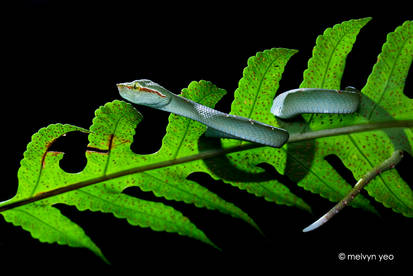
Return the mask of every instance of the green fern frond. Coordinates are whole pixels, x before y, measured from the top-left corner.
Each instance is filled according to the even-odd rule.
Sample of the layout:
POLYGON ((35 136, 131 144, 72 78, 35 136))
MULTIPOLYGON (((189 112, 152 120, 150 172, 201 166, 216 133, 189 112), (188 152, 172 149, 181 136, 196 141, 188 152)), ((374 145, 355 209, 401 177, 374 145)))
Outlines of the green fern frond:
MULTIPOLYGON (((336 155, 357 179, 387 158, 396 150, 403 150, 413 156, 413 132, 411 128, 397 128, 360 132, 288 143, 279 149, 261 146, 254 147, 246 142, 227 139, 209 139, 204 137, 205 125, 171 113, 161 148, 153 154, 136 154, 131 149, 136 127, 144 117, 130 104, 116 100, 98 108, 89 130, 70 125, 54 124, 39 130, 28 145, 18 171, 19 186, 16 195, 8 201, 0 202, 1 214, 5 220, 31 233, 32 237, 44 242, 87 248, 107 262, 102 252, 81 227, 62 214, 54 205, 59 203, 74 206, 81 211, 87 210, 108 213, 125 220, 134 226, 147 227, 155 231, 165 231, 196 239, 212 246, 218 247, 181 212, 164 203, 145 200, 122 193, 129 187, 135 187, 167 200, 183 202, 198 207, 216 211, 241 219, 259 231, 259 227, 251 217, 233 203, 229 202, 188 177, 193 172, 204 172, 216 179, 276 204, 292 206, 311 212, 311 206, 295 194, 273 173, 262 168, 262 162, 272 166, 278 174, 286 176, 304 189, 335 202, 341 200, 355 183, 347 183, 325 159, 330 155, 336 155), (64 153, 49 151, 53 142, 61 136, 74 131, 88 133, 89 144, 86 153, 87 165, 80 173, 66 173, 59 165, 64 153), (152 165, 152 169, 135 170, 152 165), (187 159, 193 162, 181 161, 188 157, 197 157, 187 159), (77 187, 80 182, 90 184, 77 187), (216 152, 210 156, 204 152, 216 152)), ((230 113, 288 129, 291 134, 305 134, 310 131, 344 127, 362 123, 394 122, 413 119, 413 100, 402 94, 413 57, 413 21, 407 21, 387 37, 377 61, 362 91, 362 98, 359 111, 354 114, 339 115, 331 114, 303 115, 305 123, 278 120, 269 112, 287 62, 298 51, 284 48, 275 48, 263 51, 250 58, 235 93, 230 113)), ((360 31, 371 18, 345 21, 328 29, 318 37, 300 87, 311 87, 339 89, 347 58, 360 31)), ((378 202, 407 217, 413 217, 413 191, 393 168, 380 174, 367 185, 366 190, 378 202)), ((227 92, 206 81, 190 82, 189 87, 182 90, 181 96, 213 108, 227 92)), ((350 205, 377 213, 367 197, 359 195, 350 205)))

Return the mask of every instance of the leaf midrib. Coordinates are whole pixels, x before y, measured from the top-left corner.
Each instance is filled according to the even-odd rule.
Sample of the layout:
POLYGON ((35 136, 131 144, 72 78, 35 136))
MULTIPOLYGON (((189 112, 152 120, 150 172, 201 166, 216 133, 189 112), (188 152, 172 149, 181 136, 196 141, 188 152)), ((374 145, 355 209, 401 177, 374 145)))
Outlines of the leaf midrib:
POLYGON ((258 99, 258 96, 261 90, 262 85, 264 81, 265 77, 272 66, 279 58, 280 56, 278 55, 266 68, 261 79, 255 94, 254 96, 254 100, 253 101, 252 106, 248 115, 247 118, 251 118, 251 116, 254 112, 256 103, 258 99))
MULTIPOLYGON (((187 190, 185 190, 178 187, 181 185, 174 185, 168 182, 167 185, 172 187, 182 193, 189 194, 187 195, 194 196, 195 194, 195 197, 200 199, 205 202, 210 204, 213 203, 213 202, 207 199, 199 197, 198 194, 192 193, 191 193, 187 190)), ((142 175, 148 176, 152 178, 156 181, 160 183, 161 183, 161 185, 165 184, 165 181, 155 176, 148 172, 142 172, 142 175)), ((205 205, 206 208, 211 208, 210 205, 205 205)), ((167 195, 163 195, 164 198, 167 195)))
POLYGON ((374 101, 374 104, 368 116, 368 120, 370 121, 371 117, 373 114, 378 105, 380 104, 384 96, 385 95, 390 82, 390 79, 392 76, 395 68, 401 55, 402 50, 405 48, 407 41, 408 40, 404 40, 404 42, 402 45, 402 47, 400 47, 395 60, 392 65, 391 68, 389 75, 389 76, 386 81, 384 88, 382 89, 380 97, 378 101, 374 101))
MULTIPOLYGON (((102 201, 115 207, 120 208, 126 209, 133 212, 138 213, 144 216, 149 216, 157 219, 161 221, 164 221, 171 225, 175 226, 178 224, 174 224, 173 221, 171 221, 161 217, 153 215, 152 213, 142 212, 136 209, 134 209, 117 204, 112 201, 99 197, 92 193, 84 191, 85 190, 80 189, 79 191, 88 195, 102 201)), ((122 216, 122 218, 127 219, 129 218, 126 216, 122 216)), ((115 211, 114 212, 110 212, 114 214, 117 212, 115 211)), ((103 210, 98 209, 101 211, 103 210)), ((138 199, 141 200, 143 199, 138 199)))
MULTIPOLYGON (((309 168, 303 164, 300 160, 296 158, 286 150, 284 150, 287 155, 292 159, 296 161, 298 163, 309 172, 315 176, 315 177, 319 179, 321 183, 322 183, 331 190, 336 193, 339 193, 341 197, 343 195, 338 192, 338 191, 329 185, 329 182, 326 182, 320 177, 312 170, 312 167, 309 168)), ((321 196, 321 193, 320 194, 321 196)))
MULTIPOLYGON (((172 158, 172 159, 176 159, 178 156, 180 150, 183 144, 183 142, 185 139, 187 133, 190 127, 190 125, 195 121, 193 120, 188 118, 184 118, 178 115, 174 115, 187 120, 187 122, 185 128, 184 134, 180 140, 179 144, 176 151, 175 152, 172 158)), ((201 105, 202 103, 211 93, 209 93, 205 95, 199 100, 198 101, 201 105)))
MULTIPOLYGON (((76 240, 78 239, 74 239, 73 236, 66 234, 70 232, 66 231, 64 232, 59 229, 56 228, 50 224, 43 220, 42 220, 36 216, 35 216, 28 212, 19 208, 20 209, 16 209, 16 211, 26 214, 26 215, 31 217, 36 220, 50 228, 51 228, 57 232, 69 238, 72 242, 76 240)), ((48 207, 53 208, 55 208, 56 207, 50 206, 48 207)), ((73 244, 68 243, 68 245, 72 245, 73 247, 73 244)))
MULTIPOLYGON (((176 159, 182 146, 189 129, 192 122, 192 119, 184 118, 189 121, 186 124, 184 133, 178 145, 177 149, 172 157, 172 159, 176 159)), ((180 118, 184 119, 183 117, 180 118)), ((177 116, 179 115, 174 115, 177 116)))
MULTIPOLYGON (((327 64, 325 68, 324 73, 322 78, 321 83, 319 88, 325 88, 324 85, 326 78, 327 73, 330 67, 331 62, 335 52, 338 46, 349 33, 344 33, 337 42, 334 47, 329 56, 327 64)), ((304 125, 303 131, 307 129, 309 129, 309 127, 315 115, 316 114, 311 114, 307 124, 304 125)), ((332 40, 330 39, 329 39, 330 41, 332 40)))
MULTIPOLYGON (((12 209, 61 194, 100 183, 109 180, 125 176, 157 169, 164 168, 193 161, 216 157, 226 154, 257 148, 264 147, 261 145, 247 143, 242 145, 236 145, 223 149, 218 149, 199 153, 173 160, 156 162, 152 164, 144 166, 140 166, 110 174, 104 177, 98 177, 87 180, 74 183, 65 186, 40 193, 33 197, 16 200, 11 199, 1 202, 0 203, 0 212, 12 209)), ((387 123, 380 122, 375 124, 373 128, 369 127, 372 124, 364 124, 354 125, 351 129, 341 132, 340 128, 330 129, 329 134, 324 131, 314 131, 312 135, 295 134, 294 141, 290 142, 298 142, 320 138, 359 132, 378 130, 388 128, 409 128, 413 127, 413 120, 395 120, 387 123), (357 129, 353 128, 357 125, 357 129)))
POLYGON ((105 166, 103 171, 103 175, 106 175, 107 172, 110 164, 112 148, 113 148, 113 139, 115 139, 116 135, 116 130, 117 132, 118 125, 122 118, 120 117, 116 122, 113 131, 111 131, 111 134, 108 147, 108 153, 105 166))

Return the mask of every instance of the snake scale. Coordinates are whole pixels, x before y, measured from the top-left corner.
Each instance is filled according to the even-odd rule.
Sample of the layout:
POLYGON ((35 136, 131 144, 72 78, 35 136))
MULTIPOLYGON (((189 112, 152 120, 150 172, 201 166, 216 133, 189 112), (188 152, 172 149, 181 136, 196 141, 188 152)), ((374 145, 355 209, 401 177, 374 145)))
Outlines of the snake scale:
MULTIPOLYGON (((142 79, 124 83, 117 84, 120 95, 125 99, 135 104, 143 105, 183 116, 199 122, 207 126, 206 136, 213 137, 229 138, 249 141, 273 147, 281 147, 287 142, 289 135, 286 130, 243 117, 224 113, 177 95, 171 92, 160 85, 150 80, 142 79)), ((358 107, 360 99, 360 92, 356 89, 352 87, 347 87, 343 90, 313 88, 304 88, 289 90, 279 95, 274 99, 271 111, 275 116, 284 119, 290 118, 302 113, 352 113, 356 111, 358 107)))

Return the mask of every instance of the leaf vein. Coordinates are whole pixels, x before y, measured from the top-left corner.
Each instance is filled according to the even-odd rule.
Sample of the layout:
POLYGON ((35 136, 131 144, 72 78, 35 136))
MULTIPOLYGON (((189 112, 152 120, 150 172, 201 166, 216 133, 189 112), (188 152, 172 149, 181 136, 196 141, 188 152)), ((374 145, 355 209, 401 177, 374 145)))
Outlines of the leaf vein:
POLYGON ((379 97, 378 101, 374 101, 374 104, 368 116, 368 120, 370 120, 374 112, 377 107, 381 102, 389 85, 391 76, 392 76, 397 63, 401 55, 400 53, 401 53, 405 46, 407 42, 407 40, 405 40, 402 47, 400 47, 398 52, 397 53, 396 59, 393 63, 390 71, 389 76, 386 81, 385 85, 381 92, 380 99, 379 97))

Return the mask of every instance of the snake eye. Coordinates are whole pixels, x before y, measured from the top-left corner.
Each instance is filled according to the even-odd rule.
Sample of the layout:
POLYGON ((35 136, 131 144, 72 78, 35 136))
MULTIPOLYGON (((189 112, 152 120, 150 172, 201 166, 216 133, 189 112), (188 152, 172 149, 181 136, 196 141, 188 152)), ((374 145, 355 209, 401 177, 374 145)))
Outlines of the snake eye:
POLYGON ((138 88, 138 84, 135 82, 133 85, 133 89, 137 89, 138 88))

